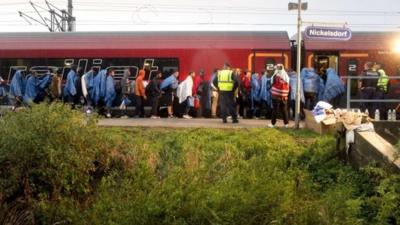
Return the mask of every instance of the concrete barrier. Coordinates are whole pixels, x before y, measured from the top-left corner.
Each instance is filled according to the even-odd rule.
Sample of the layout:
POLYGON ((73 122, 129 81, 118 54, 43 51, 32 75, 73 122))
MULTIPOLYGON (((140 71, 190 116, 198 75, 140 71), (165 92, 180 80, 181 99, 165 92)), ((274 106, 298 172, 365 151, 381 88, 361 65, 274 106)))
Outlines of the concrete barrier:
POLYGON ((394 172, 400 172, 400 159, 396 150, 392 144, 387 141, 381 136, 375 132, 355 132, 355 141, 350 152, 348 156, 351 164, 357 166, 357 167, 366 166, 371 163, 375 163, 379 166, 383 168, 388 169, 394 172))
POLYGON ((374 123, 373 121, 374 127, 376 132, 386 140, 393 145, 398 144, 396 143, 400 141, 400 121, 375 121, 374 123))

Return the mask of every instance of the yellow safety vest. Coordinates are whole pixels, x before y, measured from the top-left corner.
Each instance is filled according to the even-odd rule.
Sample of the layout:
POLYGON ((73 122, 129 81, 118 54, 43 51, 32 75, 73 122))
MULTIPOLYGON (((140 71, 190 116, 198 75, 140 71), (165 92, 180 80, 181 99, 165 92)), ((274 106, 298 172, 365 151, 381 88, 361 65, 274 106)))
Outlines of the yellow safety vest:
POLYGON ((379 77, 377 84, 378 88, 382 89, 383 91, 387 92, 388 87, 389 79, 384 70, 380 69, 379 71, 378 69, 379 77))
POLYGON ((231 78, 232 74, 232 71, 230 70, 220 70, 222 71, 218 71, 218 86, 220 91, 231 91, 233 90, 234 82, 231 78))

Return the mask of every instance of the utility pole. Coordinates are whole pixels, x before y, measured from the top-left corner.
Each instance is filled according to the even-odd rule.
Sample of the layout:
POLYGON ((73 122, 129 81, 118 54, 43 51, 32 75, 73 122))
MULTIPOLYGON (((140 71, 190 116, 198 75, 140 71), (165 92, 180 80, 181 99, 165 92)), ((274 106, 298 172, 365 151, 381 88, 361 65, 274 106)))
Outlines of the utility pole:
POLYGON ((298 129, 300 128, 300 113, 301 89, 300 91, 301 83, 301 56, 302 38, 301 29, 302 23, 301 14, 301 10, 306 10, 308 6, 308 4, 306 3, 302 3, 301 0, 298 0, 298 3, 289 3, 288 9, 290 10, 297 9, 298 13, 297 22, 297 70, 296 68, 297 74, 296 94, 295 111, 295 128, 298 129))
POLYGON ((72 0, 68 0, 68 29, 69 32, 74 32, 75 30, 75 22, 76 18, 74 17, 73 16, 73 5, 72 0))
POLYGON ((73 7, 72 0, 68 0, 68 13, 65 9, 61 10, 46 0, 45 1, 47 8, 41 6, 36 4, 31 1, 29 2, 39 18, 36 18, 23 12, 18 11, 19 15, 27 21, 30 25, 33 24, 29 21, 33 21, 46 27, 51 32, 67 32, 65 31, 71 32, 75 31, 75 17, 72 16, 73 7), (38 9, 40 9, 49 13, 49 18, 41 14, 38 9))

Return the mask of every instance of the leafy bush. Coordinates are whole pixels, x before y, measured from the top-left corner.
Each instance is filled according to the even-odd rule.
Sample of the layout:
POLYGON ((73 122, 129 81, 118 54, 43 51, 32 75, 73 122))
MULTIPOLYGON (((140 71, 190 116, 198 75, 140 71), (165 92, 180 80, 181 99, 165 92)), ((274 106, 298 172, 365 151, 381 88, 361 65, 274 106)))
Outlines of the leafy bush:
POLYGON ((373 167, 355 170, 339 161, 334 139, 329 137, 321 137, 313 133, 300 131, 268 129, 241 129, 229 130, 207 129, 110 129, 97 128, 95 118, 88 118, 61 105, 39 105, 25 112, 7 115, 0 122, 0 143, 2 147, 0 151, 0 201, 5 206, 19 200, 34 214, 37 224, 183 224, 352 224, 399 224, 400 178, 373 167))

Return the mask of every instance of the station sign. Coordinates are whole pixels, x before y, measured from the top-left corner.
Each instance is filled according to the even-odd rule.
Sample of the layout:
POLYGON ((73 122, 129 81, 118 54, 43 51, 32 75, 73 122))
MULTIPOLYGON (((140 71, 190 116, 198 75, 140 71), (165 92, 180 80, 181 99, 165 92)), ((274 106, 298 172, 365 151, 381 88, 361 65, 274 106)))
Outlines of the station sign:
POLYGON ((352 35, 351 31, 349 28, 331 27, 310 26, 305 28, 305 36, 309 39, 318 39, 333 40, 337 40, 346 41, 351 39, 352 35))

